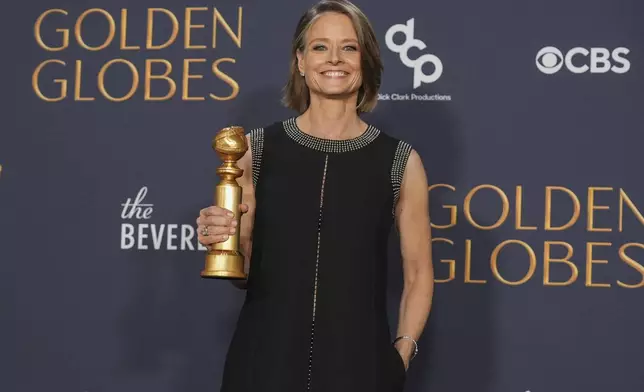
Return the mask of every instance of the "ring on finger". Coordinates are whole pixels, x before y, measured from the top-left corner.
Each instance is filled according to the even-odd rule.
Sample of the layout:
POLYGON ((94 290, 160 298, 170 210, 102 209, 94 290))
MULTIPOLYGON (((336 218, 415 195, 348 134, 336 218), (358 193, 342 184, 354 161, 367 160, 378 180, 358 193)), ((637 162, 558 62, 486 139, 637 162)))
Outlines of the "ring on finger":
POLYGON ((204 226, 204 227, 201 232, 202 235, 205 236, 209 236, 210 232, 209 234, 208 226, 204 226))

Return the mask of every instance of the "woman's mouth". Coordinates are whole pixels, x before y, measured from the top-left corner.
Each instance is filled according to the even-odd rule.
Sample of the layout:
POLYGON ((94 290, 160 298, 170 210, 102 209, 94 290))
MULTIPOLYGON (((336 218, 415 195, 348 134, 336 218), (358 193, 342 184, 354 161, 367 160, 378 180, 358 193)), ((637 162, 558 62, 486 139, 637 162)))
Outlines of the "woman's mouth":
POLYGON ((343 71, 326 71, 321 73, 324 74, 322 75, 333 78, 344 77, 348 75, 348 73, 343 71))

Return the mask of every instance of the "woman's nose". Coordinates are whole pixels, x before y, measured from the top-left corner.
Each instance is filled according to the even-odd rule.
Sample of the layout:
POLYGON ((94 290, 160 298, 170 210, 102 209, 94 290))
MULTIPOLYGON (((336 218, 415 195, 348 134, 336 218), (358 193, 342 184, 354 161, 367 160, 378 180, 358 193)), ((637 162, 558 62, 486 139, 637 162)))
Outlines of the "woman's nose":
POLYGON ((342 61, 341 60, 341 55, 339 50, 337 47, 333 47, 328 51, 329 55, 328 61, 332 64, 337 64, 342 61))

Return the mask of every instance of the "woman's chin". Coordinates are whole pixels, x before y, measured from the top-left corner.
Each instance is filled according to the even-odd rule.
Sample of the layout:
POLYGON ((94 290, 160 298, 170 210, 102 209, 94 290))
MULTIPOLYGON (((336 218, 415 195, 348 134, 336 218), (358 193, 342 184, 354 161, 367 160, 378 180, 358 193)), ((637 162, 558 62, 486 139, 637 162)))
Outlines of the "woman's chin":
POLYGON ((328 99, 347 99, 357 94, 359 91, 344 87, 346 88, 329 88, 319 91, 318 95, 323 98, 328 99))

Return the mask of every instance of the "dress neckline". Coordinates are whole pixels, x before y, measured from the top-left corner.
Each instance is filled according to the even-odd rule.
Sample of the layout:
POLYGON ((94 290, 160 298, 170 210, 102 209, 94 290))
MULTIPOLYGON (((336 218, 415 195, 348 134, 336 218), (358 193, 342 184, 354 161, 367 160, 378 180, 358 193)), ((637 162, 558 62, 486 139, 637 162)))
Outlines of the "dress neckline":
POLYGON ((355 138, 342 140, 328 139, 316 137, 302 131, 297 125, 295 116, 283 121, 283 127, 286 133, 295 141, 300 144, 312 149, 327 153, 339 153, 353 151, 364 147, 372 142, 379 136, 380 132, 377 128, 369 124, 364 132, 355 138))

